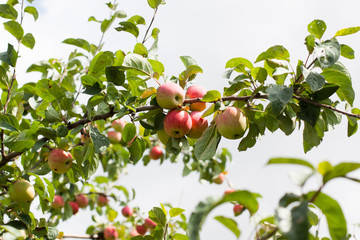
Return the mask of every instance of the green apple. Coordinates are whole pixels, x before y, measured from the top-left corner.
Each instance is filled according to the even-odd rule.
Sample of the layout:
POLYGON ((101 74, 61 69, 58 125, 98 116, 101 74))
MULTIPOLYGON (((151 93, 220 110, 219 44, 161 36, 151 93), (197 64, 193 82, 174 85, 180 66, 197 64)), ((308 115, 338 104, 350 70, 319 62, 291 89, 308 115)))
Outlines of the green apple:
POLYGON ((61 149, 53 149, 49 154, 48 159, 48 163, 51 170, 57 173, 61 174, 67 172, 71 167, 73 163, 72 160, 72 156, 70 152, 67 152, 61 149))
POLYGON ((32 202, 35 196, 35 190, 33 186, 29 181, 22 179, 20 179, 15 182, 10 189, 10 196, 13 201, 24 203, 28 203, 32 202))
POLYGON ((236 139, 241 138, 244 134, 248 126, 248 122, 246 117, 241 109, 236 107, 229 107, 217 117, 216 122, 216 126, 219 133, 224 137, 228 139, 236 139))
POLYGON ((169 111, 164 120, 164 128, 166 132, 170 137, 179 138, 180 138, 186 135, 190 130, 192 125, 192 120, 190 116, 186 111, 174 109, 174 110, 169 111))
POLYGON ((156 96, 156 100, 158 104, 161 108, 168 109, 173 109, 183 104, 185 97, 185 92, 183 88, 179 85, 170 81, 159 86, 157 90, 156 96))

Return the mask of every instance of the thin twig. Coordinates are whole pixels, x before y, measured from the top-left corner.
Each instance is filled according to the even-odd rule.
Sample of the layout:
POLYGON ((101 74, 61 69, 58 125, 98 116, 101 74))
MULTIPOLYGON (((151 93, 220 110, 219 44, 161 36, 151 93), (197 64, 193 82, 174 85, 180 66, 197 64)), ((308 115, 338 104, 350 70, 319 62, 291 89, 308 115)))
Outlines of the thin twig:
POLYGON ((153 16, 148 28, 147 29, 145 35, 143 39, 142 44, 144 44, 147 39, 148 38, 146 38, 149 31, 155 19, 155 18, 158 8, 155 8, 153 16))

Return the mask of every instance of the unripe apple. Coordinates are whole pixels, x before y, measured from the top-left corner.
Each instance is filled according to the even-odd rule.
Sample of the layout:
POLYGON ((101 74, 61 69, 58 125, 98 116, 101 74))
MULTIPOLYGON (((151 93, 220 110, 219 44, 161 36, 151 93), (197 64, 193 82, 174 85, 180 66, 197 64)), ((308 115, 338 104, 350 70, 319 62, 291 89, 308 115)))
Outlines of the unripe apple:
POLYGON ((106 195, 100 194, 99 193, 97 200, 97 204, 102 207, 102 206, 106 206, 107 205, 109 200, 108 199, 106 195))
POLYGON ((236 107, 228 107, 226 110, 219 115, 216 121, 216 126, 219 133, 224 137, 230 139, 236 139, 241 138, 244 134, 247 128, 248 124, 247 119, 241 109, 236 107))
POLYGON ((235 206, 234 204, 233 211, 235 216, 237 216, 241 214, 245 209, 244 206, 240 204, 236 204, 235 206))
POLYGON ((117 239, 118 235, 118 233, 115 227, 113 226, 107 226, 104 230, 104 239, 107 240, 113 240, 117 239))
POLYGON ((76 195, 76 201, 80 208, 86 208, 88 204, 88 198, 83 194, 80 194, 76 195))
POLYGON ((79 210, 79 205, 74 201, 69 201, 68 203, 71 207, 73 211, 73 215, 75 215, 79 210))
POLYGON ((160 146, 153 146, 150 151, 149 155, 151 159, 156 160, 162 157, 163 154, 162 149, 160 146))
POLYGON ((228 195, 227 194, 235 192, 235 190, 231 188, 232 189, 229 189, 225 190, 224 195, 228 195))
POLYGON ((116 131, 109 131, 107 134, 108 137, 111 143, 115 144, 120 143, 121 139, 121 133, 116 131))
POLYGON ((145 221, 144 225, 148 228, 151 229, 153 229, 158 225, 149 218, 146 218, 145 221))
POLYGON ((127 206, 125 206, 121 211, 122 215, 125 217, 129 217, 133 215, 133 209, 131 207, 127 206))
POLYGON ((57 173, 61 174, 67 172, 71 167, 73 163, 72 160, 72 156, 70 152, 67 152, 61 149, 52 149, 50 153, 48 159, 48 163, 51 170, 57 173))
POLYGON ((147 229, 145 225, 136 225, 136 231, 141 235, 145 235, 147 231, 147 229))
POLYGON ((168 109, 173 109, 179 106, 181 106, 185 98, 185 92, 183 88, 179 85, 175 83, 171 82, 169 82, 162 84, 157 90, 156 96, 156 100, 158 104, 161 108, 168 109))
POLYGON ((159 139, 161 142, 162 143, 165 145, 166 145, 170 137, 166 132, 165 129, 162 129, 157 131, 157 135, 159 139))
POLYGON ((33 186, 29 181, 22 179, 18 180, 13 184, 13 185, 10 190, 10 196, 13 201, 24 203, 28 203, 32 202, 35 197, 35 190, 33 186))
POLYGON ((59 209, 63 207, 64 207, 65 204, 63 199, 62 196, 58 195, 56 195, 55 194, 54 199, 52 203, 52 207, 55 209, 59 209))
MULTIPOLYGON (((204 86, 197 85, 193 85, 188 88, 186 92, 186 98, 191 99, 198 98, 202 98, 207 92, 206 88, 202 87, 204 86)), ((190 110, 193 111, 203 111, 206 107, 206 102, 198 102, 194 103, 191 103, 190 106, 190 110)))
POLYGON ((114 120, 111 124, 114 129, 119 132, 123 132, 122 131, 124 128, 126 124, 126 122, 122 119, 121 118, 119 119, 114 120))
POLYGON ((191 112, 190 116, 192 120, 192 126, 190 130, 186 135, 191 138, 196 139, 200 138, 203 133, 208 126, 208 121, 200 116, 202 116, 202 113, 198 111, 194 111, 192 112, 191 112))
POLYGON ((222 184, 225 178, 225 174, 222 172, 212 181, 217 184, 222 184))
POLYGON ((183 137, 186 134, 190 131, 192 125, 192 121, 190 116, 186 111, 174 109, 174 110, 169 111, 164 120, 164 128, 166 132, 170 137, 179 138, 183 137))

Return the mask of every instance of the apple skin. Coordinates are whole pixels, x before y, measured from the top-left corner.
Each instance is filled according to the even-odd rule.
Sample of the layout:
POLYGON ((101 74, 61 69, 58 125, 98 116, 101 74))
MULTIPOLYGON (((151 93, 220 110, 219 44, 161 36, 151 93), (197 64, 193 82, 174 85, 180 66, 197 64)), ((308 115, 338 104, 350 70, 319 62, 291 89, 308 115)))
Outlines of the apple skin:
POLYGON ((127 206, 125 206, 121 211, 122 215, 125 217, 131 217, 133 214, 133 209, 131 207, 127 206))
POLYGON ((241 109, 236 107, 228 107, 226 110, 219 115, 216 121, 216 126, 219 133, 224 137, 228 139, 238 139, 242 137, 247 129, 248 123, 247 119, 241 109))
POLYGON ((61 208, 65 206, 64 200, 63 200, 62 196, 58 195, 55 195, 54 198, 52 205, 53 208, 56 209, 56 210, 61 208))
POLYGON ((162 130, 158 130, 157 133, 158 138, 162 144, 163 143, 165 145, 166 145, 170 137, 166 132, 165 129, 160 129, 162 130))
POLYGON ((231 188, 232 189, 229 189, 225 190, 224 195, 228 195, 227 194, 235 192, 235 190, 231 188))
POLYGON ((233 208, 234 215, 237 216, 241 214, 245 209, 243 205, 239 204, 235 204, 233 208))
POLYGON ((31 203, 35 197, 35 190, 33 186, 29 181, 22 179, 18 180, 13 184, 13 185, 10 190, 10 196, 13 201, 23 203, 31 203))
POLYGON ((121 139, 121 135, 122 136, 120 132, 114 131, 109 131, 107 134, 108 137, 111 143, 115 144, 120 143, 121 139))
POLYGON ((116 131, 121 132, 122 132, 122 131, 124 128, 126 124, 126 121, 120 118, 121 119, 117 119, 112 122, 111 125, 116 131))
POLYGON ((70 152, 67 152, 61 149, 53 149, 49 154, 48 159, 48 163, 51 170, 57 173, 61 174, 67 172, 71 167, 73 163, 72 160, 73 160, 72 156, 70 152))
POLYGON ((135 230, 137 229, 133 229, 130 233, 131 238, 132 237, 139 236, 140 234, 135 230))
POLYGON ((217 184, 222 184, 225 178, 225 174, 222 172, 212 181, 217 184))
POLYGON ((80 208, 86 208, 88 204, 88 198, 83 194, 80 194, 76 195, 76 201, 80 208))
POLYGON ((136 225, 136 231, 141 235, 145 235, 147 231, 147 229, 145 225, 136 225))
POLYGON ((202 116, 202 113, 198 111, 194 111, 192 112, 191 112, 190 116, 192 120, 192 126, 190 130, 186 135, 191 138, 196 139, 200 138, 203 133, 208 126, 208 121, 200 116, 202 116))
POLYGON ((170 81, 159 86, 157 90, 156 96, 156 100, 158 104, 161 108, 168 109, 173 109, 183 104, 185 97, 185 92, 183 88, 179 85, 170 81))
MULTIPOLYGON (((188 88, 186 92, 186 98, 191 99, 197 98, 201 98, 207 93, 207 89, 202 86, 198 85, 193 85, 188 88)), ((203 111, 206 107, 206 102, 198 102, 194 103, 191 103, 190 106, 189 105, 191 111, 203 111)))
POLYGON ((105 206, 107 205, 109 201, 107 197, 108 196, 102 195, 104 194, 99 194, 98 197, 97 202, 98 206, 105 206))
POLYGON ((154 160, 156 160, 162 157, 163 154, 162 149, 160 146, 153 146, 150 151, 149 154, 150 158, 154 160))
POLYGON ((186 111, 174 109, 174 110, 169 111, 164 120, 164 128, 166 132, 170 137, 179 138, 183 137, 184 136, 190 131, 192 124, 192 120, 190 116, 186 111))
POLYGON ((115 227, 113 226, 107 226, 104 230, 104 239, 107 240, 114 240, 118 238, 118 233, 115 227))
POLYGON ((144 225, 148 228, 151 229, 153 229, 158 225, 149 218, 146 218, 145 221, 144 225))
POLYGON ((68 203, 71 207, 73 211, 73 215, 77 214, 77 213, 79 210, 79 205, 74 201, 69 201, 68 203))

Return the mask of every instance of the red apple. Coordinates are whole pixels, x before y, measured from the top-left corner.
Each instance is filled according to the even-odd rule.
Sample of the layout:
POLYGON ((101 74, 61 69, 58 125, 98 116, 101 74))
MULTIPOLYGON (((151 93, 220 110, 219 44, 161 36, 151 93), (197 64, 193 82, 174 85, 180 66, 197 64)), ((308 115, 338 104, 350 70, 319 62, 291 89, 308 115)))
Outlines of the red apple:
POLYGON ((225 174, 222 172, 212 181, 217 184, 222 184, 225 178, 225 174))
POLYGON ((125 206, 121 211, 122 215, 125 217, 129 217, 133 215, 133 209, 131 207, 127 206, 125 206))
POLYGON ((136 231, 141 235, 145 235, 147 231, 147 229, 145 225, 136 225, 136 231))
MULTIPOLYGON (((207 92, 206 88, 202 87, 204 86, 197 85, 193 85, 188 88, 186 92, 186 98, 192 99, 197 98, 202 98, 207 92)), ((194 103, 191 103, 190 106, 190 110, 193 111, 203 111, 206 107, 206 102, 198 102, 194 103)))
POLYGON ((151 229, 153 229, 158 225, 149 218, 146 218, 145 221, 144 225, 148 228, 151 229))
POLYGON ((115 227, 113 226, 107 226, 104 230, 104 239, 107 240, 113 240, 117 239, 118 235, 118 233, 115 227))
POLYGON ((109 131, 107 134, 108 137, 111 143, 116 144, 120 142, 121 140, 121 133, 116 131, 109 131))
POLYGON ((72 156, 70 152, 67 152, 61 149, 53 149, 49 154, 48 159, 48 163, 51 170, 57 173, 61 174, 67 172, 71 167, 73 162, 72 161, 72 156))
POLYGON ((15 182, 10 189, 10 196, 13 201, 18 202, 24 203, 28 203, 32 202, 35 197, 35 190, 33 186, 29 181, 22 179, 20 179, 15 182))
POLYGON ((63 207, 64 207, 65 204, 63 199, 62 196, 58 195, 55 195, 54 198, 52 205, 53 208, 55 209, 59 209, 63 207))
POLYGON ((98 196, 97 203, 98 205, 102 207, 102 206, 106 206, 107 205, 109 200, 108 199, 106 195, 100 194, 98 196))
POLYGON ((192 112, 191 112, 190 116, 192 120, 192 126, 190 130, 186 135, 191 138, 196 139, 200 138, 203 133, 208 126, 208 121, 200 116, 202 116, 202 113, 198 111, 194 111, 192 112))
POLYGON ((76 197, 76 201, 80 208, 86 208, 88 204, 88 198, 83 194, 78 194, 76 197))
POLYGON ((174 110, 169 111, 164 120, 164 128, 166 132, 170 137, 179 138, 183 137, 186 134, 190 131, 192 124, 192 120, 190 116, 186 111, 174 109, 174 110))
POLYGON ((244 134, 247 128, 248 124, 247 119, 241 109, 236 107, 228 107, 226 110, 219 115, 216 121, 216 126, 219 133, 224 137, 230 139, 236 139, 241 138, 244 134))
POLYGON ((68 203, 71 207, 73 211, 73 215, 75 215, 79 210, 79 205, 74 201, 69 201, 68 203))
POLYGON ((139 236, 140 234, 135 230, 137 229, 133 229, 130 233, 131 238, 132 237, 139 236))
POLYGON ((170 137, 166 132, 165 129, 160 129, 162 130, 158 130, 157 133, 158 138, 161 142, 162 143, 165 145, 166 145, 170 137))
POLYGON ((163 154, 162 149, 160 146, 153 146, 150 151, 149 155, 151 159, 156 160, 162 157, 163 154))
POLYGON ((234 204, 233 211, 235 216, 237 216, 241 214, 244 210, 244 206, 240 204, 236 204, 235 206, 234 204))
POLYGON ((111 124, 114 129, 119 132, 123 132, 122 131, 124 128, 126 124, 126 122, 122 119, 121 118, 119 119, 114 120, 111 124))
POLYGON ((168 109, 173 109, 179 106, 181 106, 185 98, 185 92, 183 88, 179 85, 175 83, 171 82, 169 82, 162 84, 157 90, 156 96, 156 100, 158 104, 161 108, 168 109))
POLYGON ((231 188, 232 189, 229 189, 225 190, 224 195, 228 195, 227 194, 235 192, 235 190, 231 188))

